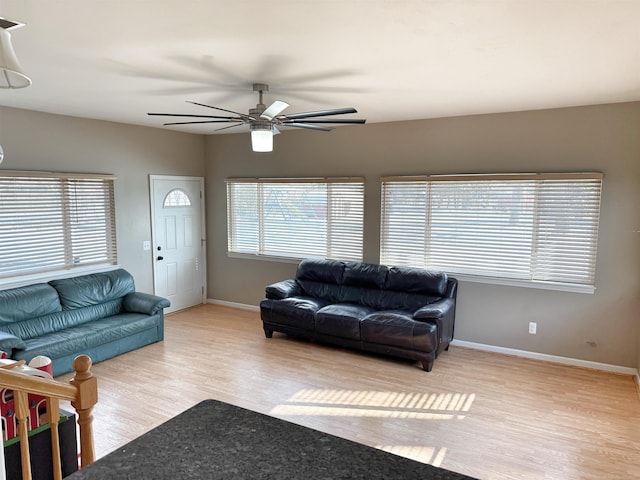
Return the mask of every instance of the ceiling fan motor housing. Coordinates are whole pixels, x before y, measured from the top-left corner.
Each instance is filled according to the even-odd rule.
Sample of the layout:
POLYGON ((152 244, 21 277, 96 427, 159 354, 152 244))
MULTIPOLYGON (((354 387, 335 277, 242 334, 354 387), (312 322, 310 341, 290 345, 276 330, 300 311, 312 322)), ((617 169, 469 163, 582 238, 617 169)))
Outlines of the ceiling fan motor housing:
POLYGON ((264 130, 271 131, 273 127, 272 122, 268 120, 266 120, 258 119, 250 124, 250 129, 251 131, 260 130, 264 130))
POLYGON ((260 103, 258 104, 257 104, 255 108, 253 108, 249 109, 249 115, 254 118, 259 119, 262 114, 265 110, 267 105, 260 103))

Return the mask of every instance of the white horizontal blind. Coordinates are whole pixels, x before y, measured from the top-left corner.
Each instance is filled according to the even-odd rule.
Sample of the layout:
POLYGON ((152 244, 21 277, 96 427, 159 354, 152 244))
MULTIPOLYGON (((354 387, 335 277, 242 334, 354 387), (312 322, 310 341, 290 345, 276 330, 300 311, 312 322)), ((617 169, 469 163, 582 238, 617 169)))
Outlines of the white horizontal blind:
POLYGON ((227 179, 228 252, 294 258, 320 257, 350 260, 363 260, 363 231, 364 181, 360 178, 334 178, 330 179, 227 179))
POLYGON ((494 175, 414 177, 404 179, 400 177, 382 179, 381 261, 385 264, 417 266, 472 276, 593 286, 594 280, 602 175, 595 174, 494 175))
POLYGON ((99 264, 117 264, 116 249, 114 196, 114 177, 105 176, 73 175, 27 172, 8 172, 0 172, 0 278, 99 264))

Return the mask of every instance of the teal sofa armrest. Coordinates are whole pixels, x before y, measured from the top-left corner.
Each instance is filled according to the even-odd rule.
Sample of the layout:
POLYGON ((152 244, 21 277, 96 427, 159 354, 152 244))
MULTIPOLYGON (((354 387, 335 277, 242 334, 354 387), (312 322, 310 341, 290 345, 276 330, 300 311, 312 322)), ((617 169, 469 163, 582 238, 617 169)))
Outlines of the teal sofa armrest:
POLYGON ((24 341, 18 337, 7 332, 0 331, 0 350, 10 354, 13 348, 22 349, 26 348, 24 341))
POLYGON ((162 297, 140 292, 131 292, 125 296, 123 305, 124 311, 153 315, 159 311, 170 306, 170 301, 162 297))

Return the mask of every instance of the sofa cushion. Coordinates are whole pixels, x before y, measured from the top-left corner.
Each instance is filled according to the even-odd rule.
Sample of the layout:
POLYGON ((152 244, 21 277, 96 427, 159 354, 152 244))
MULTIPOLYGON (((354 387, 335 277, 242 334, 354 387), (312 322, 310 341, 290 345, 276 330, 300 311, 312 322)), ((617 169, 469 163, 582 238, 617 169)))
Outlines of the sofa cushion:
POLYGON ((407 292, 389 291, 388 290, 382 292, 378 298, 379 306, 378 310, 401 310, 407 313, 411 314, 421 307, 438 301, 442 297, 407 292))
POLYGON ((434 323, 414 321, 405 311, 379 311, 366 316, 362 321, 360 326, 362 341, 368 343, 388 345, 424 352, 434 352, 437 348, 437 327, 434 323))
POLYGON ((57 291, 49 285, 42 283, 0 291, 0 304, 2 307, 0 310, 0 329, 4 324, 8 324, 42 316, 62 310, 57 291))
POLYGON ((333 260, 305 259, 298 265, 296 280, 305 296, 318 298, 331 303, 339 302, 341 299, 341 286, 345 266, 344 262, 333 260))
POLYGON ((443 272, 431 271, 408 267, 391 267, 388 272, 385 288, 389 290, 427 295, 439 297, 444 296, 447 286, 447 275, 443 272))
POLYGON ((54 280, 48 283, 58 291, 61 305, 64 310, 70 310, 98 304, 121 298, 134 291, 135 287, 133 277, 126 271, 121 269, 111 271, 58 280, 54 280))
POLYGON ((291 297, 280 300, 268 299, 263 300, 260 304, 261 314, 263 320, 273 323, 292 326, 307 330, 313 330, 315 323, 315 315, 317 311, 327 305, 327 302, 320 299, 305 297, 291 297))
POLYGON ((385 308, 384 304, 381 304, 381 297, 382 291, 377 289, 362 287, 343 285, 340 288, 338 297, 334 302, 341 303, 349 303, 362 305, 376 309, 385 308))
POLYGON ((94 347, 127 337, 144 330, 157 328, 158 318, 153 316, 128 313, 97 320, 73 327, 53 332, 25 341, 26 347, 15 356, 16 359, 26 359, 36 355, 32 352, 55 359, 69 354, 86 351, 94 347))
POLYGON ((383 265, 369 264, 358 262, 347 262, 345 266, 342 284, 351 286, 372 288, 373 289, 380 289, 384 288, 387 274, 389 268, 383 265))
POLYGON ((334 303, 342 301, 346 301, 343 292, 343 288, 341 285, 307 280, 299 280, 298 282, 302 291, 304 296, 321 299, 329 303, 334 303))
POLYGON ((301 281, 307 281, 320 282, 332 284, 341 284, 345 268, 344 262, 335 260, 317 259, 305 259, 300 262, 297 269, 296 280, 301 281))
POLYGON ((111 301, 78 309, 62 311, 43 316, 9 324, 3 325, 0 328, 17 336, 25 340, 34 338, 103 318, 121 314, 123 299, 119 298, 111 301))
POLYGON ((325 306, 316 313, 315 323, 316 331, 322 334, 356 340, 360 340, 360 321, 365 317, 375 311, 371 308, 362 305, 341 303, 325 306))

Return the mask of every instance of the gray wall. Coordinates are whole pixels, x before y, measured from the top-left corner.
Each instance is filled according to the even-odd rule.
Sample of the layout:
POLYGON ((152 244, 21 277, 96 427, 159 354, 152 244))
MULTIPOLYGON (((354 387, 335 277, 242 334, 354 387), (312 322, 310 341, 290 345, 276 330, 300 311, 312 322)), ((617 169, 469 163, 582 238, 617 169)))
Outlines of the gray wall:
POLYGON ((640 187, 640 103, 632 103, 567 109, 341 127, 332 132, 288 131, 276 137, 273 154, 252 154, 248 134, 203 136, 0 107, 0 141, 6 153, 1 169, 12 169, 110 173, 117 175, 116 195, 119 262, 134 274, 139 290, 153 290, 151 253, 142 251, 142 241, 151 239, 148 174, 207 176, 208 298, 253 305, 258 305, 267 283, 294 276, 295 264, 229 258, 226 254, 226 207, 224 178, 231 176, 310 176, 355 175, 366 176, 365 261, 378 261, 379 176, 397 174, 598 170, 605 174, 595 294, 590 295, 462 282, 460 290, 456 338, 463 340, 631 367, 640 367, 639 284, 640 250, 638 246, 640 187), (538 335, 526 334, 528 321, 538 322, 538 335))
POLYGON ((153 292, 152 258, 151 251, 142 251, 142 241, 151 239, 149 188, 149 174, 183 175, 204 176, 204 137, 149 128, 41 113, 4 107, 0 107, 0 142, 5 152, 5 159, 0 169, 115 174, 116 218, 119 263, 134 275, 137 290, 153 292))
POLYGON ((366 180, 365 232, 365 261, 378 262, 380 208, 379 177, 385 175, 457 173, 600 171, 604 173, 604 180, 595 295, 465 282, 460 285, 456 329, 456 339, 635 368, 640 365, 639 286, 640 250, 638 246, 640 191, 640 103, 623 104, 342 127, 330 133, 290 130, 276 137, 274 152, 267 154, 251 153, 249 134, 209 136, 206 141, 208 252, 208 296, 213 299, 255 305, 263 298, 265 284, 294 276, 295 264, 233 258, 226 256, 226 221, 225 178, 233 176, 364 176, 366 180), (528 335, 528 321, 538 322, 538 335, 528 335))

